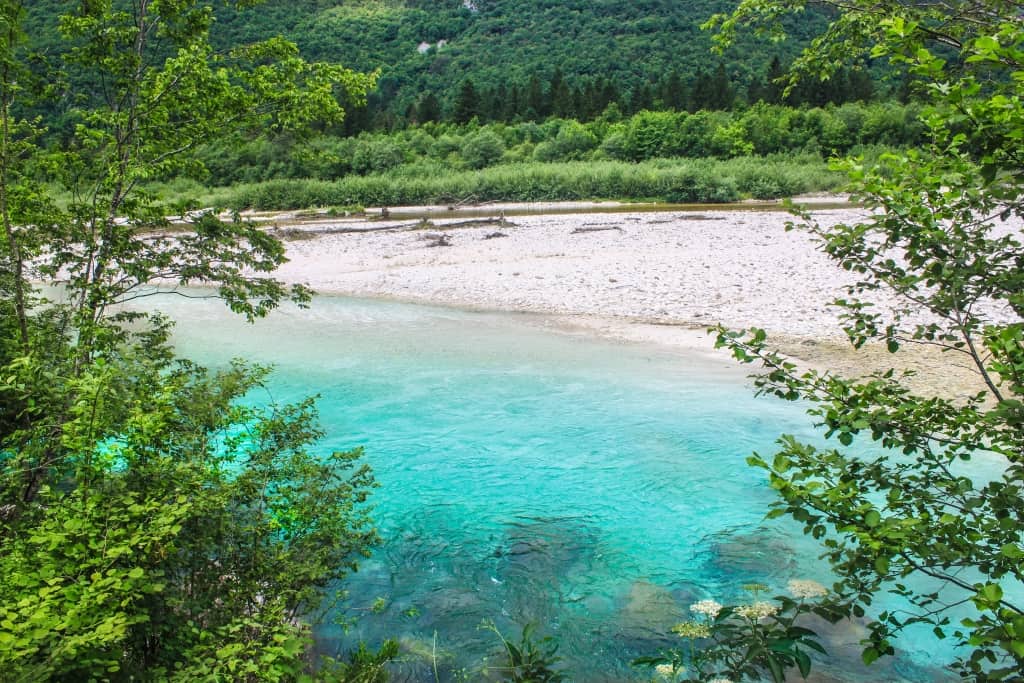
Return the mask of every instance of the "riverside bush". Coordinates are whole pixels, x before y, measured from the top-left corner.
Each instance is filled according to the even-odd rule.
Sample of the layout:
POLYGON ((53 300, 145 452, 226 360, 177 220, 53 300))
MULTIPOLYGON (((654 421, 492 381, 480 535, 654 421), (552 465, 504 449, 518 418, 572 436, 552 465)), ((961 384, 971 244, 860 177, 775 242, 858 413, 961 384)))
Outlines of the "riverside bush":
POLYGON ((443 203, 471 198, 477 201, 547 201, 615 199, 710 203, 735 201, 747 196, 768 199, 815 191, 839 190, 841 176, 830 171, 820 157, 806 155, 790 159, 782 157, 748 157, 726 160, 665 159, 635 164, 616 161, 505 164, 476 171, 455 171, 438 164, 424 163, 392 173, 345 177, 331 181, 306 179, 278 180, 236 186, 215 193, 220 202, 234 209, 289 209, 342 205, 387 206, 443 203))
POLYGON ((245 140, 236 137, 214 142, 201 155, 212 182, 218 186, 288 178, 315 178, 333 180, 349 174, 373 175, 428 161, 443 163, 456 168, 479 169, 510 162, 557 162, 606 159, 639 162, 662 158, 735 158, 751 155, 798 154, 806 150, 820 150, 824 155, 845 154, 858 146, 913 147, 919 143, 924 130, 918 120, 919 106, 894 103, 848 103, 839 107, 799 108, 759 103, 744 110, 707 112, 642 111, 625 119, 610 115, 585 124, 571 119, 551 119, 543 123, 530 122, 456 125, 431 123, 389 133, 365 133, 354 139, 323 135, 305 141, 287 138, 245 140))

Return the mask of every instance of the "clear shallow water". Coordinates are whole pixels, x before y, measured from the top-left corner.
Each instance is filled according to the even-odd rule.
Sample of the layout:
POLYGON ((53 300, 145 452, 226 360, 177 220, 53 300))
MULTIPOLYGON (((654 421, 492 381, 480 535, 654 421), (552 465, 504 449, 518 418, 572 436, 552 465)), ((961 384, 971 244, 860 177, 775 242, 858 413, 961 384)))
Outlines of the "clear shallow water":
MULTIPOLYGON (((363 447, 382 487, 375 493, 375 519, 385 542, 345 585, 350 596, 336 616, 360 616, 353 628, 325 625, 317 633, 320 650, 330 654, 395 636, 406 653, 396 667, 397 680, 433 680, 431 651, 444 678, 500 653, 497 638, 477 625, 491 618, 509 638, 530 621, 557 639, 575 681, 622 680, 638 675, 627 662, 673 642, 663 635, 687 614, 684 607, 699 598, 737 599, 741 584, 757 580, 780 592, 789 578, 826 578, 815 549, 794 526, 761 519, 772 496, 761 474, 744 463, 751 451, 769 452, 783 431, 812 438, 809 422, 796 405, 753 397, 741 371, 724 360, 574 336, 544 328, 542 319, 338 298, 319 298, 311 311, 284 310, 253 326, 231 317, 219 303, 166 299, 156 306, 178 320, 177 344, 183 354, 212 366, 236 357, 277 365, 268 398, 285 403, 316 392, 327 436, 323 449, 363 447), (388 605, 379 615, 365 612, 378 596, 388 605)), ((884 669, 858 674, 857 628, 847 627, 830 635, 829 649, 852 660, 835 668, 838 680, 938 680, 942 675, 929 664, 944 656, 927 637, 903 643, 908 652, 884 669)))

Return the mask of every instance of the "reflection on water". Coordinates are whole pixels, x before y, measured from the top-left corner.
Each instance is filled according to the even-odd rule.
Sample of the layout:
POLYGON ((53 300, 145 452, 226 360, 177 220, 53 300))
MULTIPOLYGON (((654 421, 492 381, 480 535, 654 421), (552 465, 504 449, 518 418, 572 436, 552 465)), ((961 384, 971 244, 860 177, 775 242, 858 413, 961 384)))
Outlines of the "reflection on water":
MULTIPOLYGON (((320 651, 336 655, 363 641, 376 646, 386 637, 401 640, 403 656, 395 666, 396 680, 433 680, 435 664, 443 681, 463 671, 477 677, 482 663, 501 654, 500 641, 478 625, 488 619, 511 638, 528 622, 560 641, 560 653, 578 681, 622 680, 638 677, 628 661, 672 644, 668 628, 687 616, 686 607, 698 598, 738 599, 741 584, 757 580, 779 593, 790 578, 828 580, 814 546, 792 525, 762 520, 772 496, 760 473, 744 464, 751 451, 769 452, 781 431, 811 438, 810 424, 796 406, 752 397, 740 371, 723 361, 640 346, 590 340, 542 329, 530 318, 324 297, 309 311, 284 310, 250 328, 211 302, 165 301, 159 306, 179 321, 178 346, 184 354, 213 365, 236 355, 279 366, 268 392, 282 403, 317 392, 329 450, 363 446, 380 483, 374 515, 384 542, 344 586, 347 595, 331 613, 338 622, 357 615, 355 623, 320 627, 317 634, 320 651)), ((828 671, 841 680, 941 680, 929 662, 946 653, 922 650, 858 677, 860 625, 831 629, 828 645, 843 661, 828 671)))

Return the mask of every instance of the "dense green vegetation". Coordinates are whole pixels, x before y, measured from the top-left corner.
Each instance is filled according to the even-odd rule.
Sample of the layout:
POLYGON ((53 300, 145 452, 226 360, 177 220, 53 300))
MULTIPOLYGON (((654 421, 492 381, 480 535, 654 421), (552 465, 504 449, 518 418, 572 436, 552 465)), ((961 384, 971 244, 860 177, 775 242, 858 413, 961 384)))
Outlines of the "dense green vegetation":
MULTIPOLYGON (((475 113, 483 120, 541 120, 550 115, 587 120, 598 116, 613 101, 627 114, 645 109, 729 109, 735 100, 779 102, 782 96, 769 81, 795 57, 803 43, 825 24, 825 13, 814 9, 790 24, 795 38, 766 50, 751 38, 717 58, 710 54, 710 37, 698 27, 714 12, 729 7, 721 0, 686 2, 652 0, 625 3, 611 0, 479 0, 471 4, 456 0, 269 0, 254 11, 240 11, 223 2, 212 30, 213 44, 224 50, 280 35, 296 43, 305 59, 342 64, 363 71, 380 70, 380 82, 367 107, 351 106, 345 132, 400 126, 409 121, 466 120, 475 113), (465 98, 467 82, 472 84, 475 96, 465 98)), ((813 84, 790 95, 788 103, 819 105, 870 98, 876 89, 867 71, 850 69, 824 83, 813 84)), ((28 31, 34 42, 51 54, 63 49, 55 27, 59 8, 75 4, 56 0, 39 0, 30 4, 28 31)), ((885 80, 877 89, 882 96, 899 84, 885 80)), ((64 107, 65 103, 55 99, 50 106, 64 107)))
MULTIPOLYGON (((994 0, 944 3, 858 0, 847 3, 826 37, 804 55, 797 67, 815 73, 835 67, 837 58, 869 52, 907 66, 930 108, 923 118, 928 133, 922 148, 883 156, 876 164, 844 163, 855 193, 873 212, 861 222, 824 227, 805 215, 802 226, 831 258, 858 277, 838 305, 851 345, 882 344, 894 355, 917 345, 943 351, 948 363, 959 363, 976 371, 976 391, 957 398, 912 390, 905 374, 894 369, 858 378, 802 369, 773 350, 763 330, 737 331, 718 328, 718 345, 730 349, 739 361, 763 367, 755 382, 759 393, 805 403, 831 442, 819 447, 784 434, 774 455, 752 454, 748 463, 764 470, 779 498, 768 515, 789 517, 817 540, 836 577, 831 586, 791 581, 790 594, 727 607, 709 600, 694 610, 694 620, 675 627, 682 644, 638 663, 657 667, 663 681, 790 680, 796 672, 806 678, 816 655, 827 655, 814 634, 812 614, 830 621, 863 620, 862 660, 868 664, 895 653, 899 634, 922 627, 949 647, 952 674, 965 681, 1020 681, 1024 667, 1024 249, 1020 227, 1024 214, 1024 31, 1019 3, 994 0), (907 600, 906 609, 872 612, 876 595, 892 592, 907 600), (870 301, 875 291, 888 292, 899 302, 892 311, 870 301), (988 474, 963 464, 977 459, 994 469, 988 474), (871 441, 877 448, 850 450, 871 441)), ((726 42, 753 26, 776 30, 778 14, 802 10, 804 0, 744 0, 733 14, 715 20, 726 42)))
MULTIPOLYGON (((714 2, 548 2, 367 0, 348 2, 270 0, 251 13, 227 4, 218 7, 210 42, 224 53, 280 33, 297 43, 301 55, 381 73, 366 101, 337 92, 346 104, 346 118, 299 136, 276 130, 239 130, 201 148, 197 166, 153 173, 148 186, 179 204, 274 208, 320 205, 435 203, 465 199, 504 200, 638 199, 672 201, 729 201, 746 197, 774 198, 800 192, 837 189, 837 177, 825 168, 829 156, 916 145, 922 135, 917 105, 871 101, 878 93, 867 70, 845 66, 825 82, 803 82, 787 92, 778 81, 799 45, 825 25, 826 14, 816 10, 789 26, 800 36, 769 53, 744 42, 718 58, 710 55, 710 38, 696 27, 721 5, 714 2), (197 188, 177 176, 187 176, 206 186, 246 185, 232 192, 197 188), (750 159, 725 165, 698 160, 750 159), (629 163, 678 160, 630 167, 629 163)), ((59 147, 74 143, 77 108, 98 98, 105 88, 92 72, 64 63, 61 80, 48 79, 48 95, 26 103, 16 99, 13 112, 42 116, 46 144, 59 147)), ((26 20, 34 53, 27 66, 38 73, 55 67, 71 43, 60 39, 55 16, 69 3, 49 0, 27 6, 26 20)), ((157 34, 150 47, 156 56, 168 56, 172 47, 157 34)))
POLYGON ((542 123, 491 124, 483 125, 427 124, 389 133, 364 133, 356 137, 319 136, 311 140, 228 137, 204 149, 201 154, 211 182, 218 185, 288 178, 336 179, 343 176, 389 173, 393 176, 415 175, 415 167, 427 165, 434 174, 438 165, 454 171, 479 169, 502 164, 534 162, 603 161, 638 162, 669 158, 714 159, 783 154, 828 156, 862 152, 873 147, 911 147, 921 141, 924 130, 919 120, 920 108, 913 105, 852 103, 836 107, 801 109, 761 103, 748 109, 726 112, 643 112, 623 119, 614 109, 589 124, 565 119, 551 119, 542 123))
MULTIPOLYGON (((313 121, 337 120, 342 111, 332 93, 341 86, 352 99, 366 93, 373 79, 335 66, 304 62, 287 43, 272 41, 225 61, 209 51, 206 3, 183 0, 154 0, 118 13, 103 3, 84 3, 62 23, 62 37, 79 48, 61 61, 73 76, 108 86, 66 112, 75 129, 67 147, 51 151, 38 144, 43 132, 15 112, 31 110, 53 91, 33 78, 34 63, 20 30, 24 2, 0 0, 0 519, 0 680, 9 681, 166 680, 308 680, 311 622, 320 611, 324 588, 342 579, 377 540, 365 502, 375 483, 358 450, 322 455, 309 448, 320 434, 312 401, 286 406, 252 402, 268 371, 239 363, 215 374, 175 356, 169 344, 169 321, 120 307, 143 295, 154 281, 208 284, 238 313, 258 318, 284 300, 309 301, 309 291, 284 286, 268 275, 284 259, 281 243, 253 227, 202 217, 182 239, 167 235, 163 207, 139 189, 140 180, 189 168, 187 150, 234 127, 299 130, 313 121), (176 57, 152 66, 146 37, 153 35, 160 50, 176 48, 176 57), (52 197, 54 186, 71 199, 59 207, 52 197)), ((378 657, 367 651, 350 664, 334 662, 320 678, 371 677, 394 646, 387 645, 378 657)))
POLYGON ((746 197, 770 198, 814 191, 834 190, 842 186, 843 176, 830 171, 818 156, 771 158, 740 158, 727 161, 701 160, 662 160, 637 164, 610 161, 596 162, 530 163, 502 165, 478 171, 450 171, 439 165, 419 165, 407 170, 342 178, 334 181, 305 179, 268 181, 254 184, 241 184, 213 192, 194 186, 178 190, 192 202, 197 196, 211 203, 238 209, 297 209, 313 207, 406 206, 495 201, 520 201, 524 202, 628 198, 638 200, 680 203, 715 203, 736 201, 746 197))

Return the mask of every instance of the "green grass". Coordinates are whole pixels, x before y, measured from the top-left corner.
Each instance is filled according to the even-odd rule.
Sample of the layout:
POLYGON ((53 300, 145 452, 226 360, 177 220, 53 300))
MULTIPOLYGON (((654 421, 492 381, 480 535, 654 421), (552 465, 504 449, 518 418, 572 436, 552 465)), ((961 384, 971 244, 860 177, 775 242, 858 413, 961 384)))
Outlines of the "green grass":
POLYGON ((746 157, 724 160, 662 159, 636 164, 614 161, 548 163, 530 162, 495 166, 476 171, 454 171, 437 164, 421 164, 393 172, 364 176, 347 176, 333 181, 308 179, 278 180, 205 190, 179 182, 167 194, 168 199, 182 200, 190 195, 196 204, 224 206, 235 209, 279 210, 339 206, 389 206, 455 203, 462 200, 525 202, 617 199, 685 203, 723 203, 748 198, 765 199, 787 197, 802 193, 841 190, 843 175, 831 172, 818 156, 746 157))

